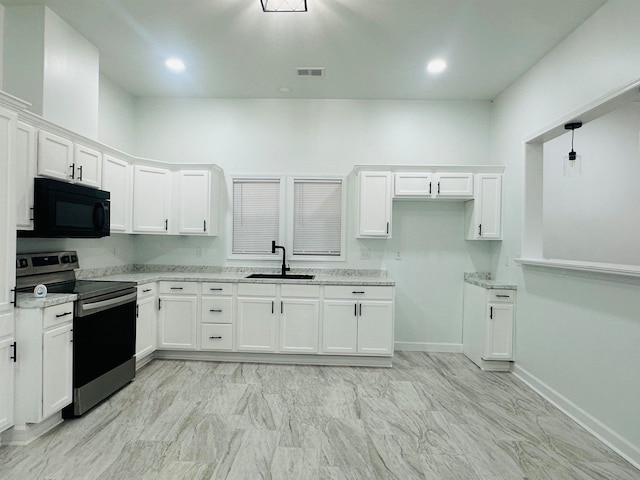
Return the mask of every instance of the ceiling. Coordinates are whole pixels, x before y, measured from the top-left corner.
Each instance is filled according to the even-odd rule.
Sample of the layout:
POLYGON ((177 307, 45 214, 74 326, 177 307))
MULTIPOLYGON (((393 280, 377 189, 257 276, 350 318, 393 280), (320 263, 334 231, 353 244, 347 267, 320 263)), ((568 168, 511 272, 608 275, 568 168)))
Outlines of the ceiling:
POLYGON ((101 72, 134 96, 246 98, 297 98, 469 100, 491 100, 530 68, 604 4, 607 0, 307 0, 308 13, 264 13, 258 0, 0 0, 4 6, 45 4, 99 49, 101 72), (437 77, 425 72, 427 60, 442 56, 448 63, 448 69, 437 77), (166 70, 164 62, 168 56, 178 56, 186 63, 186 70, 179 74, 166 70), (298 77, 296 67, 325 67, 322 78, 298 77), (288 93, 280 92, 283 87, 290 89, 288 93))

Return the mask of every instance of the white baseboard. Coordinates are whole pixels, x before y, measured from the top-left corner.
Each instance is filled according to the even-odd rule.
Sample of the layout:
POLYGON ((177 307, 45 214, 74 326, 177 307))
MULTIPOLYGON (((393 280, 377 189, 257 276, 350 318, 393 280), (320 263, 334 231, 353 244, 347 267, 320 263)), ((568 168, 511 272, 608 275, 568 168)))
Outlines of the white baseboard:
POLYGON ((624 458, 637 468, 640 469, 640 447, 633 444, 596 418, 587 412, 523 368, 516 364, 513 370, 514 375, 584 428, 605 444, 624 458))
POLYGON ((394 342, 394 349, 397 351, 415 351, 437 353, 462 353, 462 344, 444 343, 409 342, 394 342))
POLYGON ((0 445, 24 446, 28 445, 35 440, 63 422, 60 411, 57 414, 53 415, 39 423, 35 424, 28 423, 15 425, 10 429, 4 432, 0 436, 0 445))

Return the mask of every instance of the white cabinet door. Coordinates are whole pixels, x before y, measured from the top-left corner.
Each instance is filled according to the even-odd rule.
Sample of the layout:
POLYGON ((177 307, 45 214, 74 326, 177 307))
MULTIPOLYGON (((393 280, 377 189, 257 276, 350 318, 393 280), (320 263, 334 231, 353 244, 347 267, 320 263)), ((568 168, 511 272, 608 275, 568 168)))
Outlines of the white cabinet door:
POLYGON ((37 130, 33 127, 24 123, 18 122, 17 126, 16 143, 16 221, 18 230, 33 230, 34 179, 36 175, 37 163, 37 130))
POLYGON ((38 136, 38 166, 37 171, 39 176, 43 176, 65 181, 71 181, 75 179, 75 171, 73 142, 64 138, 41 129, 38 136))
POLYGON ((14 203, 15 193, 15 140, 17 121, 16 113, 0 108, 0 311, 4 311, 3 307, 8 306, 13 299, 12 289, 15 285, 15 264, 16 244, 15 211, 16 207, 14 203))
POLYGON ((42 398, 42 418, 46 418, 50 415, 60 410, 72 402, 72 323, 68 323, 61 326, 47 330, 43 334, 43 352, 42 379, 43 383, 42 398))
POLYGON ((501 187, 502 179, 502 175, 498 174, 478 174, 476 177, 476 191, 473 203, 471 203, 473 221, 469 226, 468 239, 483 240, 498 240, 502 238, 502 228, 501 224, 502 208, 502 191, 501 187))
POLYGON ((103 160, 102 189, 110 192, 110 232, 130 232, 131 200, 132 187, 131 182, 131 167, 127 162, 108 155, 104 155, 103 160))
POLYGON ((75 178, 75 182, 89 187, 97 188, 101 188, 102 168, 102 154, 95 150, 85 146, 76 144, 74 150, 75 178))
POLYGON ((418 173, 409 172, 405 173, 396 173, 394 176, 394 195, 397 197, 428 197, 432 195, 432 177, 430 173, 418 173))
POLYGON ((14 353, 14 338, 8 337, 0 341, 0 432, 8 428, 13 425, 14 413, 14 388, 15 366, 13 357, 14 353))
POLYGON ((473 198, 473 191, 474 181, 473 174, 469 173, 439 173, 435 175, 435 184, 433 187, 433 194, 438 197, 449 198, 469 199, 473 198))
POLYGON ((390 301, 367 301, 358 303, 358 336, 357 349, 358 353, 373 355, 391 355, 393 352, 393 303, 390 301))
POLYGON ((135 356, 138 361, 155 351, 157 340, 157 302, 155 294, 138 300, 137 305, 136 340, 136 345, 135 356))
POLYGON ((513 360, 513 338, 514 308, 513 304, 488 303, 488 318, 486 324, 484 355, 483 360, 513 360))
POLYGON ((195 350, 197 341, 197 297, 189 295, 177 296, 160 296, 158 349, 170 349, 195 350))
POLYGON ((209 171, 184 170, 178 172, 179 180, 179 233, 184 234, 192 234, 207 235, 212 226, 210 217, 211 199, 211 180, 209 171))
POLYGON ((387 172, 360 172, 359 177, 359 224, 358 237, 391 238, 391 173, 387 172))
POLYGON ((168 233, 169 213, 171 181, 171 172, 165 169, 137 165, 134 169, 134 176, 133 227, 133 232, 160 233, 168 233))
POLYGON ((237 302, 237 342, 236 347, 238 351, 272 352, 276 352, 276 323, 275 302, 274 298, 262 297, 238 297, 237 302))
POLYGON ((279 350, 284 352, 303 353, 318 353, 319 304, 319 299, 289 298, 282 298, 280 304, 280 335, 279 350))
POLYGON ((357 302, 346 300, 324 300, 322 352, 326 353, 335 354, 349 354, 356 353, 357 349, 358 331, 357 302))

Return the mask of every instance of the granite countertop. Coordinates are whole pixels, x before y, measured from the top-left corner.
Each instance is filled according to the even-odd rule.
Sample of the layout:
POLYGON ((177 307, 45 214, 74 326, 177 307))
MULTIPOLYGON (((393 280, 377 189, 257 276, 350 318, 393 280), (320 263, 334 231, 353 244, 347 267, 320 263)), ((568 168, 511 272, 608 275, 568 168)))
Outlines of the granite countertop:
POLYGON ((78 298, 76 294, 62 294, 54 293, 48 294, 44 297, 36 297, 31 293, 17 293, 16 298, 16 306, 19 308, 43 308, 74 301, 78 298))
POLYGON ((490 273, 478 272, 465 272, 464 277, 464 281, 468 283, 482 287, 488 289, 496 289, 517 290, 517 286, 513 284, 504 283, 493 279, 490 273))
POLYGON ((391 286, 396 285, 394 281, 385 276, 361 275, 342 275, 338 273, 324 274, 313 273, 316 277, 312 280, 288 279, 250 279, 245 277, 251 272, 196 272, 162 271, 160 272, 140 272, 122 273, 99 277, 100 280, 117 281, 127 281, 134 282, 139 285, 159 281, 182 281, 205 282, 238 283, 285 283, 319 285, 356 285, 379 286, 391 286))

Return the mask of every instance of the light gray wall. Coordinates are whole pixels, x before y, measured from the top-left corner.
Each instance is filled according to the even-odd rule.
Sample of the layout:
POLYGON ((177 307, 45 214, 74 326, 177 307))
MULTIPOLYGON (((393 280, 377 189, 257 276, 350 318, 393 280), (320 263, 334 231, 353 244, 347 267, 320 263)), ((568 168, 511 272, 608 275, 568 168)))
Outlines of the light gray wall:
POLYGON ((107 76, 100 74, 99 94, 98 125, 98 141, 109 146, 128 153, 132 153, 134 148, 135 128, 135 98, 112 81, 107 76))
POLYGON ((571 140, 570 132, 544 144, 544 244, 544 257, 551 258, 635 265, 640 265, 640 187, 640 103, 634 102, 626 106, 586 124, 575 132, 575 149, 582 158, 582 168, 580 177, 563 177, 563 159, 570 150, 571 140))
POLYGON ((638 59, 640 2, 632 0, 611 0, 496 100, 493 111, 492 154, 497 162, 505 164, 504 238, 498 262, 498 278, 518 283, 516 339, 517 368, 523 373, 537 380, 572 412, 600 435, 640 465, 640 417, 637 413, 640 385, 637 368, 640 363, 640 298, 638 286, 600 279, 561 274, 553 270, 521 268, 506 259, 519 254, 522 230, 524 139, 560 123, 575 112, 616 90, 640 79, 640 63, 638 59))
MULTIPOLYGON (((210 162, 221 166, 227 174, 348 174, 356 164, 466 164, 475 165, 492 163, 489 152, 491 103, 487 102, 428 102, 315 100, 136 99, 136 155, 174 162, 210 162)), ((413 342, 413 348, 459 348, 462 336, 462 280, 464 271, 492 269, 494 245, 490 242, 468 242, 464 240, 464 204, 460 202, 395 202, 393 208, 393 240, 359 240, 355 238, 355 186, 350 178, 347 226, 347 261, 339 263, 292 263, 292 267, 301 266, 386 269, 397 282, 396 342, 413 342), (360 258, 360 249, 369 249, 372 258, 364 260, 360 258), (395 259, 399 250, 401 259, 395 259)), ((216 239, 140 236, 135 239, 135 258, 139 263, 212 265, 239 264, 227 260, 227 230, 223 215, 221 235, 216 239), (202 249, 202 257, 197 257, 197 249, 202 249)), ((253 260, 244 265, 257 265, 253 260)))

